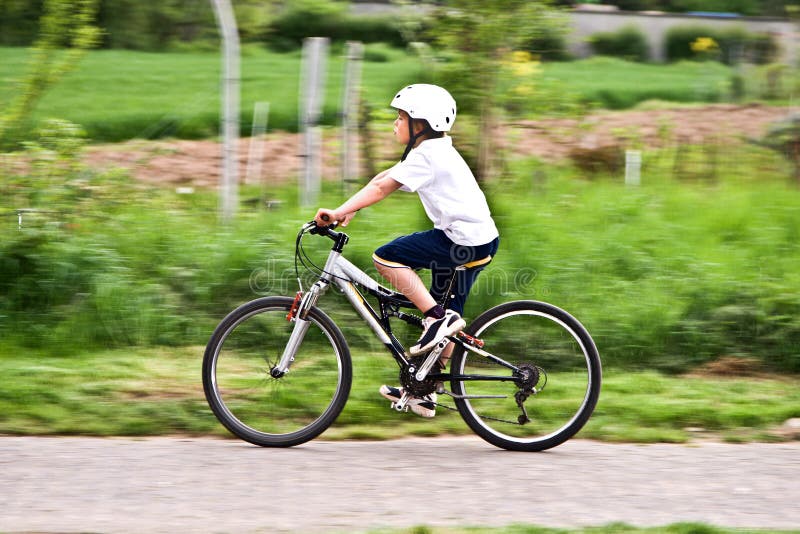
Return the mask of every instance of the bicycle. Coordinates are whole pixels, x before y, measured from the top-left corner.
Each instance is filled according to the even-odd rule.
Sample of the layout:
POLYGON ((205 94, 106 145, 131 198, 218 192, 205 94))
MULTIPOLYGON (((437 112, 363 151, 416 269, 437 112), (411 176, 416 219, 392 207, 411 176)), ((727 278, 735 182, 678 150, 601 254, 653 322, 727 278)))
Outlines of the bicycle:
MULTIPOLYGON (((295 242, 295 269, 298 274, 300 264, 318 278, 309 289, 292 297, 268 296, 245 303, 228 314, 215 329, 206 347, 203 363, 203 380, 206 399, 216 417, 234 436, 264 447, 287 447, 304 443, 322 434, 335 420, 348 400, 352 379, 352 365, 349 347, 341 330, 316 303, 331 285, 336 286, 397 362, 404 395, 391 408, 407 412, 410 398, 436 392, 455 401, 455 408, 438 402, 436 406, 457 411, 472 430, 489 443, 508 450, 540 451, 555 447, 575 435, 587 422, 597 403, 601 382, 601 363, 595 344, 586 329, 566 311, 541 301, 522 300, 503 303, 482 313, 462 331, 443 340, 425 355, 410 357, 392 330, 391 320, 396 319, 422 329, 422 317, 402 310, 416 308, 405 296, 380 284, 342 255, 350 236, 330 226, 317 226, 313 221, 302 226, 295 242), (325 236, 334 242, 323 268, 314 266, 301 244, 306 234, 325 236), (448 344, 454 342, 449 374, 435 365, 448 344), (377 310, 367 301, 366 294, 377 300, 377 310)), ((491 257, 457 267, 441 304, 446 307, 459 270, 484 267, 491 257)))

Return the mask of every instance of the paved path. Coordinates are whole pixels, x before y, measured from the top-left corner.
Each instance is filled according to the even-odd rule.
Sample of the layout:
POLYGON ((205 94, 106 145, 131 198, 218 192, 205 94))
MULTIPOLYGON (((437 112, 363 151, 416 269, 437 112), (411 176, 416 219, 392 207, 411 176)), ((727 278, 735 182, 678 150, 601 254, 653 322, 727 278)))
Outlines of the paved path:
POLYGON ((32 438, 0 437, 0 532, 108 532, 350 532, 383 526, 402 527, 417 525, 505 525, 517 522, 566 527, 624 522, 645 527, 689 520, 734 527, 800 528, 800 443, 735 445, 712 443, 692 446, 604 444, 576 439, 546 453, 511 453, 497 449, 474 437, 417 439, 382 442, 328 442, 319 440, 291 449, 263 449, 233 440, 164 438, 142 439, 32 438))

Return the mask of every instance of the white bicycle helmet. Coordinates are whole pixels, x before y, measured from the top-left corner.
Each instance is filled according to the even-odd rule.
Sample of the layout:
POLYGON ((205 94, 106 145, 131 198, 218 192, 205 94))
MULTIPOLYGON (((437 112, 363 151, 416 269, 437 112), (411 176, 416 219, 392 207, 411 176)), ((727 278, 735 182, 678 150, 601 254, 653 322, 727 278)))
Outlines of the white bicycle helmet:
POLYGON ((409 141, 401 158, 404 161, 420 137, 427 134, 432 130, 438 132, 446 132, 450 130, 455 120, 456 114, 456 102, 447 90, 439 86, 428 84, 412 84, 401 89, 390 103, 392 107, 406 112, 413 119, 408 123, 409 133, 409 141), (426 128, 415 134, 413 130, 413 123, 414 119, 423 119, 428 122, 426 128))
POLYGON ((412 119, 425 119, 434 131, 446 132, 450 130, 456 118, 456 102, 447 90, 439 86, 428 84, 412 84, 401 89, 390 103, 392 107, 407 112, 412 119))

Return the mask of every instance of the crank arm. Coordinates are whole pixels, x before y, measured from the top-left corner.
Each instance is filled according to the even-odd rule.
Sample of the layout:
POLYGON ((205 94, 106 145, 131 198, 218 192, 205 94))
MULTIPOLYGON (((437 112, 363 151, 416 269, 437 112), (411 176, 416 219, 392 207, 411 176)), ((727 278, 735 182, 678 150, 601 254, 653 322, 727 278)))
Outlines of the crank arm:
POLYGON ((391 408, 399 412, 407 412, 409 408, 408 403, 412 398, 411 394, 407 392, 404 392, 401 398, 397 401, 391 402, 391 408))
POLYGON ((433 366, 439 359, 442 352, 450 342, 450 339, 444 338, 432 349, 424 362, 415 375, 416 380, 421 381, 425 380, 433 366))

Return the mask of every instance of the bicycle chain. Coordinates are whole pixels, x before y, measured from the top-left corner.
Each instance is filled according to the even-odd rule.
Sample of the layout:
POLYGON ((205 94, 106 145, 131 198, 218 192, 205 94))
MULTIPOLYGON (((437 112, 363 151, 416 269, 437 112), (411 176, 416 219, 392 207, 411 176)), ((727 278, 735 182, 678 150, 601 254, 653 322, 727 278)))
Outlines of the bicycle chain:
MULTIPOLYGON (((507 423, 520 426, 522 425, 517 421, 513 421, 477 414, 481 419, 491 420, 493 421, 507 423)), ((433 404, 438 407, 440 407, 452 411, 458 412, 458 409, 444 404, 434 402, 433 404)))

